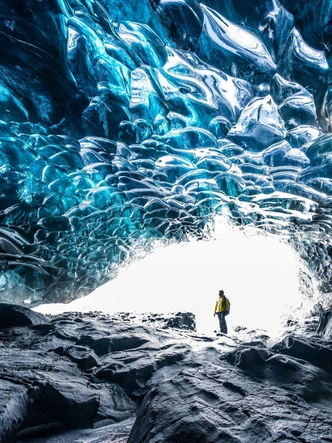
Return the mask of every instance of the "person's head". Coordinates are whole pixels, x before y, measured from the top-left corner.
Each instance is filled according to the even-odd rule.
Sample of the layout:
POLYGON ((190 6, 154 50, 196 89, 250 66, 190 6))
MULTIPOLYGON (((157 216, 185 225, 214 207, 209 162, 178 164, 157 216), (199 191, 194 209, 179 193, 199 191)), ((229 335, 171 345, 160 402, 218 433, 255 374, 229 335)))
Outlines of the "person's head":
POLYGON ((224 295, 224 291, 223 290, 219 290, 219 297, 225 296, 224 295))

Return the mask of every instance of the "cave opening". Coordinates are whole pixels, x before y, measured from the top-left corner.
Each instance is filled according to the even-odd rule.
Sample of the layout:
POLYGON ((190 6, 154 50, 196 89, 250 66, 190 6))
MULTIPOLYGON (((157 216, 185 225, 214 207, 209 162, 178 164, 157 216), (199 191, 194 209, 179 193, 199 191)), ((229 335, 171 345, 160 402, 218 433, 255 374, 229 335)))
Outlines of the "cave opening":
POLYGON ((213 318, 214 305, 218 295, 219 289, 223 289, 231 302, 231 314, 227 318, 230 335, 235 334, 240 331, 259 330, 271 337, 280 336, 290 324, 302 324, 309 317, 318 295, 318 286, 315 278, 299 255, 287 240, 287 236, 273 235, 254 227, 243 228, 227 223, 224 218, 216 217, 213 234, 208 240, 199 241, 195 238, 185 243, 158 244, 152 252, 137 260, 122 267, 116 278, 101 286, 86 297, 80 298, 68 304, 53 304, 41 305, 35 309, 40 312, 54 314, 70 311, 86 312, 95 310, 111 314, 120 312, 164 314, 174 312, 192 312, 195 316, 198 333, 213 334, 217 329, 217 319, 213 318))

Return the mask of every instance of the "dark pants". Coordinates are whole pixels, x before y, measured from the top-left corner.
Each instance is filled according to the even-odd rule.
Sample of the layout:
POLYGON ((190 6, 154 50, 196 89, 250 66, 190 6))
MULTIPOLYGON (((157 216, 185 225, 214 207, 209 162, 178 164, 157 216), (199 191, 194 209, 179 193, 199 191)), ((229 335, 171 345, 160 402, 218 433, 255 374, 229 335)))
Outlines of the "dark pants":
POLYGON ((225 312, 218 312, 217 314, 218 316, 220 328, 220 332, 223 333, 227 334, 227 326, 225 316, 225 312))

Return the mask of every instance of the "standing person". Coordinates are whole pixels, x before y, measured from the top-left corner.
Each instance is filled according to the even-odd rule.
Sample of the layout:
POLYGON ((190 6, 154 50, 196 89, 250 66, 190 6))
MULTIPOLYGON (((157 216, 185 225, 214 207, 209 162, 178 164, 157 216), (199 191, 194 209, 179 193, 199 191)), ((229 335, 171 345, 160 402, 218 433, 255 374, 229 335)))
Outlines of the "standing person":
POLYGON ((217 314, 219 320, 220 330, 221 333, 227 334, 227 325, 226 321, 225 316, 229 314, 230 304, 229 300, 226 297, 223 290, 219 290, 219 298, 216 303, 215 305, 214 316, 217 314))

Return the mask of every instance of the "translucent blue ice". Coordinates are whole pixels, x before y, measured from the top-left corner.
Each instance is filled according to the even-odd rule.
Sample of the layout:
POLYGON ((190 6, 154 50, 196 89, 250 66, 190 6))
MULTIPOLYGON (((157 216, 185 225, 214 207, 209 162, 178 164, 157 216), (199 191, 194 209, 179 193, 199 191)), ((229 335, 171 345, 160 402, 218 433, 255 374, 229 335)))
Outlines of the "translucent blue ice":
POLYGON ((286 133, 285 130, 284 123, 278 111, 278 109, 271 96, 263 97, 255 97, 243 110, 236 125, 232 126, 227 135, 230 139, 234 141, 239 145, 251 151, 258 151, 284 138, 286 133))
POLYGON ((237 25, 206 6, 202 5, 202 9, 204 14, 204 22, 203 29, 196 50, 199 56, 219 68, 233 75, 250 79, 254 74, 261 73, 259 74, 273 75, 276 69, 275 63, 267 49, 261 40, 254 34, 242 27, 237 25))
POLYGON ((37 0, 3 5, 0 41, 3 52, 0 62, 0 238, 0 297, 16 301, 29 300, 33 305, 44 301, 66 301, 87 293, 117 273, 120 266, 151 250, 157 239, 164 243, 208 237, 214 215, 227 215, 231 221, 242 226, 249 224, 277 233, 288 231, 292 242, 329 290, 332 286, 332 272, 326 265, 322 275, 318 251, 325 250, 324 263, 332 254, 331 233, 332 177, 331 105, 332 95, 330 24, 331 2, 296 2, 272 0, 257 2, 234 0, 200 2, 196 0, 150 0, 119 2, 112 0, 54 0, 46 7, 37 0))

